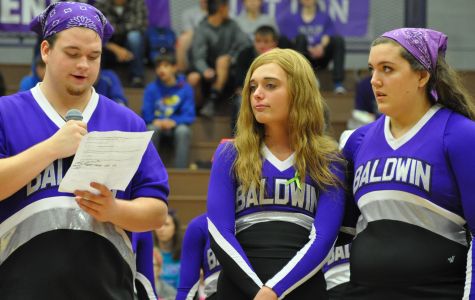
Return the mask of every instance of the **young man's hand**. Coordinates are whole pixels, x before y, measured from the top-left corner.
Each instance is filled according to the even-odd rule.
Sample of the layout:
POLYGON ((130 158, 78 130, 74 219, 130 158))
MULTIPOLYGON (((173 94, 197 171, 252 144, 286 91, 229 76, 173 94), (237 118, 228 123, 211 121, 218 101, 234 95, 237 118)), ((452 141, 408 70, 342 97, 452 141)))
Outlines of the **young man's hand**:
POLYGON ((85 211, 97 220, 101 222, 110 222, 114 223, 115 218, 118 214, 119 207, 118 209, 117 201, 110 190, 104 185, 94 182, 89 185, 100 192, 97 194, 87 191, 75 191, 76 200, 81 209, 85 211))

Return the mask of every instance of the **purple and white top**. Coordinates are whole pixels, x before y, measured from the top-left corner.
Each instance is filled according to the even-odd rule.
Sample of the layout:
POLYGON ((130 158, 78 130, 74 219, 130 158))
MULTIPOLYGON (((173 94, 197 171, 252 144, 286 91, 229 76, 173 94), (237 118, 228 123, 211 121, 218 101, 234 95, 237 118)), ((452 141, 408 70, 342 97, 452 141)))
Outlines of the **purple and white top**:
MULTIPOLYGON (((78 207, 73 194, 58 192, 58 186, 71 164, 73 157, 56 160, 25 186, 8 198, 0 202, 0 239, 2 246, 0 250, 0 277, 6 280, 15 278, 17 269, 29 270, 24 256, 31 251, 31 256, 44 261, 48 266, 41 270, 33 269, 28 272, 39 272, 41 278, 56 280, 59 285, 67 283, 71 272, 84 272, 84 277, 97 281, 99 290, 115 287, 118 281, 109 281, 116 277, 114 268, 123 268, 125 273, 131 276, 127 283, 133 284, 135 273, 135 260, 132 250, 130 234, 110 223, 98 222, 78 207), (63 264, 59 272, 50 266, 54 264, 63 264), (84 262, 91 262, 90 268, 84 268, 84 262), (14 263, 18 268, 7 270, 14 263), (66 250, 55 253, 60 248, 65 246, 66 250)), ((56 112, 40 89, 39 84, 31 90, 0 98, 0 158, 12 157, 51 137, 65 124, 65 120, 56 112)), ((92 95, 83 113, 83 121, 87 124, 89 132, 117 130, 135 132, 146 131, 145 122, 132 111, 93 91, 92 95)), ((114 191, 118 199, 130 200, 140 197, 150 197, 167 201, 169 189, 167 173, 153 145, 150 143, 134 176, 125 191, 114 191)), ((87 298, 88 289, 78 286, 76 291, 71 286, 69 290, 77 292, 87 298)), ((117 290, 124 289, 125 284, 117 290)))
POLYGON ((422 284, 448 285, 448 289, 454 289, 454 282, 459 283, 455 288, 462 295, 463 289, 468 300, 473 297, 472 266, 473 249, 467 236, 475 230, 475 203, 473 199, 475 192, 475 156, 471 154, 475 146, 475 122, 436 104, 419 121, 416 125, 401 137, 394 139, 389 128, 390 117, 383 116, 373 123, 358 129, 350 136, 343 150, 353 173, 352 188, 355 202, 361 212, 356 228, 356 237, 352 244, 351 257, 351 280, 359 284, 380 287, 389 284, 407 287, 422 284))
MULTIPOLYGON (((328 187, 326 191, 320 190, 317 184, 307 177, 300 190, 295 181, 288 183, 295 176, 294 161, 294 154, 284 161, 277 159, 265 145, 262 150, 263 165, 261 182, 263 187, 258 191, 254 186, 245 191, 232 173, 232 166, 236 156, 236 151, 231 142, 219 145, 215 155, 210 178, 208 193, 208 227, 212 241, 212 247, 220 262, 224 272, 232 273, 234 278, 240 278, 236 283, 246 294, 255 295, 264 284, 273 289, 281 299, 323 268, 328 253, 334 243, 342 221, 344 206, 344 190, 339 187, 328 187), (267 282, 263 283, 253 269, 248 257, 277 257, 289 259, 287 264, 267 282), (287 233, 289 239, 272 238, 276 230, 287 233), (272 232, 264 231, 265 224, 280 227, 272 232), (243 244, 243 237, 250 234, 254 239, 243 244), (262 247, 255 246, 255 242, 266 245, 262 247), (299 235, 303 230, 304 236, 299 235)), ((342 167, 333 166, 338 177, 344 182, 342 167)))
POLYGON ((218 276, 221 270, 221 266, 210 246, 210 239, 208 229, 206 213, 194 218, 188 225, 184 237, 182 246, 181 263, 179 286, 177 292, 176 300, 193 300, 198 289, 200 278, 200 269, 203 270, 205 287, 204 291, 207 298, 216 293, 218 276))

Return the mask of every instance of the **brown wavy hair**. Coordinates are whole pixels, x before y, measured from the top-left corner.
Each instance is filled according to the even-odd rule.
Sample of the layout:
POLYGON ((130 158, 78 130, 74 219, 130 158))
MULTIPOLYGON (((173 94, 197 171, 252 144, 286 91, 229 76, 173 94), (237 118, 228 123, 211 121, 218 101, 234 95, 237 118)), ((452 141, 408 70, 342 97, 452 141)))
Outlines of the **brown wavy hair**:
POLYGON ((288 124, 291 147, 295 154, 295 162, 294 166, 299 175, 300 182, 305 182, 306 173, 323 189, 329 186, 339 184, 338 180, 331 170, 331 163, 335 161, 341 161, 336 142, 330 137, 325 134, 324 107, 324 101, 318 89, 316 76, 308 60, 302 55, 294 50, 276 48, 258 56, 251 65, 246 76, 242 92, 242 100, 237 125, 237 131, 234 143, 237 152, 237 156, 234 162, 233 169, 237 178, 246 190, 252 185, 260 188, 260 181, 262 170, 261 147, 264 141, 265 133, 263 124, 258 123, 253 114, 250 101, 251 94, 249 84, 252 75, 257 68, 265 64, 274 63, 281 67, 287 75, 287 87, 290 100, 288 124))
MULTIPOLYGON (((431 72, 428 84, 426 86, 426 93, 429 99, 432 104, 438 103, 472 120, 475 120, 475 106, 472 97, 467 91, 462 82, 457 72, 449 65, 447 63, 443 55, 438 55, 437 64, 434 72, 431 72), (433 88, 435 88, 439 99, 436 101, 430 93, 433 88)), ((392 39, 385 37, 379 37, 373 41, 371 47, 381 44, 390 43, 399 46, 401 55, 404 59, 408 61, 413 71, 428 71, 416 58, 397 42, 392 39)))

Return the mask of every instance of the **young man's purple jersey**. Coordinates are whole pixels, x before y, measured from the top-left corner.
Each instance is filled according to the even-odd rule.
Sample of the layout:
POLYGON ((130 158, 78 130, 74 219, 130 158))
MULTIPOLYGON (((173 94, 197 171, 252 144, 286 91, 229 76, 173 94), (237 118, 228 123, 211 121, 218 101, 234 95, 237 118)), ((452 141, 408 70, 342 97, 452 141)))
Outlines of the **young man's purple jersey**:
MULTIPOLYGON (((294 154, 284 161, 277 159, 265 145, 262 149, 263 164, 261 182, 262 189, 257 190, 254 185, 245 192, 233 174, 232 167, 237 152, 231 143, 220 144, 216 152, 211 173, 208 197, 208 226, 211 236, 211 245, 222 266, 223 270, 245 294, 253 297, 264 284, 273 289, 280 298, 291 292, 320 271, 334 242, 341 224, 344 206, 344 189, 339 187, 328 187, 325 191, 319 189, 317 184, 307 176, 305 182, 297 184, 295 179, 294 154), (251 257, 268 258, 283 258, 288 259, 287 263, 266 282, 261 281, 250 262, 251 257)), ((332 169, 343 182, 344 181, 342 168, 333 164, 332 169)))
POLYGON ((210 246, 210 241, 207 223, 207 218, 206 214, 202 214, 191 221, 188 225, 183 239, 181 259, 180 280, 176 300, 193 300, 198 290, 200 278, 200 270, 203 270, 205 290, 206 299, 216 293, 217 282, 221 266, 210 246))
MULTIPOLYGON (((135 261, 131 245, 130 234, 110 223, 97 221, 78 207, 73 194, 58 192, 58 186, 71 164, 72 157, 55 161, 24 187, 0 203, 0 238, 2 246, 0 250, 0 290, 3 297, 33 298, 38 296, 38 291, 53 298, 69 293, 73 293, 82 299, 129 299, 133 290, 133 280, 135 276, 135 261), (74 274, 74 280, 69 279, 74 274)), ((11 157, 51 137, 66 123, 48 102, 38 85, 29 91, 1 98, 0 103, 0 158, 11 157)), ((134 132, 145 131, 145 124, 135 113, 94 92, 83 113, 83 120, 87 125, 89 132, 116 130, 134 132)), ((128 200, 140 197, 151 197, 166 200, 169 192, 167 173, 154 147, 150 143, 137 170, 126 191, 115 191, 117 198, 128 200)))
POLYGON ((356 227, 357 233, 351 247, 351 281, 362 286, 367 286, 374 290, 396 289, 402 287, 406 292, 404 299, 425 299, 434 295, 441 297, 436 299, 461 299, 463 292, 466 300, 474 297, 472 278, 472 251, 470 234, 475 228, 475 203, 473 199, 475 192, 475 157, 472 152, 475 147, 475 122, 436 104, 421 119, 416 125, 400 138, 394 138, 389 128, 389 118, 382 116, 374 123, 358 129, 350 136, 344 148, 344 154, 354 172, 352 190, 361 214, 356 227))

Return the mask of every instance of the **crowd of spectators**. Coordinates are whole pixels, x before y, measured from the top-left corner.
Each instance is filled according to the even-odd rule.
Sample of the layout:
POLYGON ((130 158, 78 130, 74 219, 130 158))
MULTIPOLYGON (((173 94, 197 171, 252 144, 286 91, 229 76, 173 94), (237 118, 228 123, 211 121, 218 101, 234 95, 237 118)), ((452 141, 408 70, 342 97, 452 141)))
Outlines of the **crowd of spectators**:
MULTIPOLYGON (((263 0, 243 0, 240 13, 230 12, 230 0, 196 0, 182 12, 182 27, 180 32, 174 32, 169 19, 157 23, 150 18, 149 10, 165 7, 159 3, 152 5, 142 0, 94 0, 94 5, 103 12, 115 29, 113 36, 104 46, 99 77, 94 87, 96 91, 125 106, 129 105, 123 86, 144 89, 141 114, 149 128, 155 131, 153 141, 158 150, 163 139, 171 138, 174 155, 174 168, 188 168, 189 151, 191 136, 191 126, 197 116, 211 119, 217 112, 231 112, 231 128, 233 133, 240 102, 240 96, 245 74, 253 59, 262 53, 276 47, 297 49, 313 63, 315 70, 325 68, 333 61, 334 93, 345 93, 344 80, 344 65, 345 47, 344 40, 336 31, 332 21, 326 13, 318 8, 317 0, 299 0, 299 13, 281 22, 293 26, 284 26, 265 11, 263 0), (155 70, 156 77, 152 79, 146 77, 146 68, 155 70), (227 106, 231 109, 221 109, 227 106)), ((20 91, 28 90, 41 81, 44 75, 44 65, 36 50, 30 74, 21 80, 20 91)))

